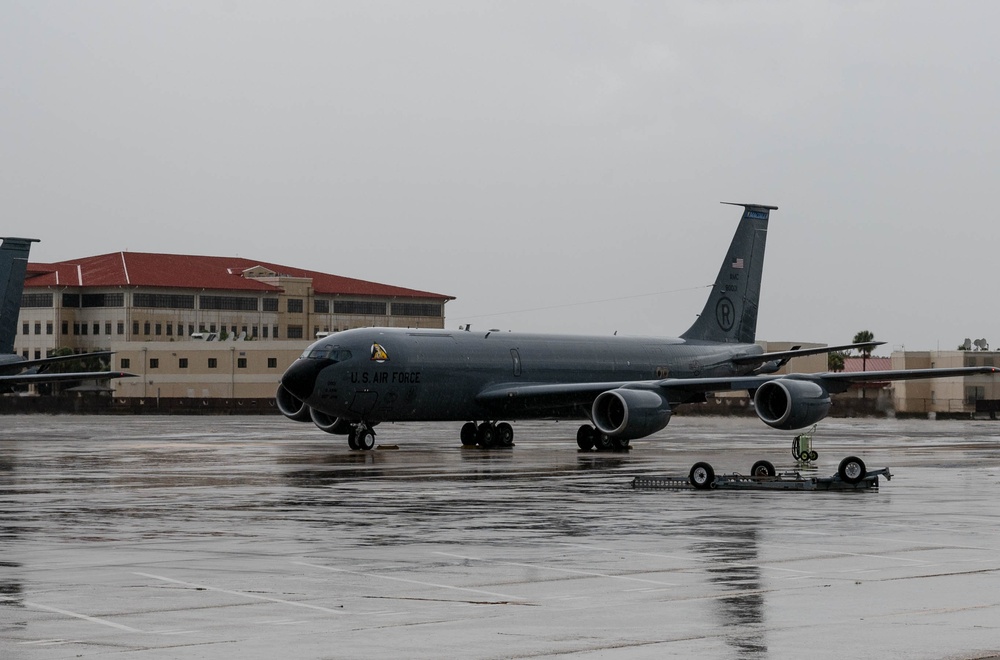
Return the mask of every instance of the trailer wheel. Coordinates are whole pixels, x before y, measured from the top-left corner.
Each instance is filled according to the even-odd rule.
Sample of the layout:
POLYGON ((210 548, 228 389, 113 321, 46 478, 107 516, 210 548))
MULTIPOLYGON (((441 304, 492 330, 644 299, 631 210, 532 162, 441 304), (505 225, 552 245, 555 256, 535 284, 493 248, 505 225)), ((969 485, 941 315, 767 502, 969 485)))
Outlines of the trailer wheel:
POLYGON ((692 467, 689 473, 689 483, 696 489, 707 489, 712 487, 715 477, 714 471, 711 465, 706 462, 697 462, 692 467))
POLYGON ((752 465, 750 475, 754 477, 774 477, 776 474, 776 470, 772 463, 766 460, 759 460, 752 465))
POLYGON ((815 450, 811 450, 808 457, 810 461, 814 461, 818 460, 818 454, 815 450))
POLYGON ((841 461, 838 468, 838 474, 842 481, 850 484, 854 484, 858 483, 864 479, 867 473, 865 464, 860 458, 853 456, 848 456, 841 461))

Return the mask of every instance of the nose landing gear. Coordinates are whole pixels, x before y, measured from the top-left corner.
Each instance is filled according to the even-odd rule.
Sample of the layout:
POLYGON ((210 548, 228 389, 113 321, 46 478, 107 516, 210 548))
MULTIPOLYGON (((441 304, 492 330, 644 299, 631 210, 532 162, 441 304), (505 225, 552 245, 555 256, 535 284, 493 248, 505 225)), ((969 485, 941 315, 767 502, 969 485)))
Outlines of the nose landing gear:
POLYGON ((348 435, 348 444, 350 449, 368 451, 374 449, 375 443, 375 436, 374 432, 364 421, 352 427, 348 435))

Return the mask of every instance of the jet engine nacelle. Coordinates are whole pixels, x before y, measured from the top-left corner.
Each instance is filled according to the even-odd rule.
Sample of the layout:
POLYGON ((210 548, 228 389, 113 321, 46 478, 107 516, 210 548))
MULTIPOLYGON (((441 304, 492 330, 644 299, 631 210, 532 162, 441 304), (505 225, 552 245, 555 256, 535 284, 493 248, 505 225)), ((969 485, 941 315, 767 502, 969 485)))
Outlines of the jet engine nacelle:
POLYGON ((758 388, 754 396, 754 404, 758 417, 769 426, 782 430, 794 430, 814 424, 827 416, 831 405, 830 395, 822 385, 812 381, 780 378, 765 383, 758 388))
POLYGON ((276 403, 279 411, 287 417, 295 421, 304 422, 310 421, 310 407, 303 401, 291 394, 284 386, 279 384, 276 394, 276 403))
POLYGON ((592 418, 598 430, 610 436, 626 440, 645 437, 666 427, 672 414, 668 401, 656 391, 632 389, 616 389, 601 393, 594 401, 592 409, 592 418))
POLYGON ((309 415, 314 424, 320 429, 328 433, 339 435, 346 435, 350 433, 352 425, 342 418, 336 417, 332 417, 315 409, 310 407, 309 411, 309 415))

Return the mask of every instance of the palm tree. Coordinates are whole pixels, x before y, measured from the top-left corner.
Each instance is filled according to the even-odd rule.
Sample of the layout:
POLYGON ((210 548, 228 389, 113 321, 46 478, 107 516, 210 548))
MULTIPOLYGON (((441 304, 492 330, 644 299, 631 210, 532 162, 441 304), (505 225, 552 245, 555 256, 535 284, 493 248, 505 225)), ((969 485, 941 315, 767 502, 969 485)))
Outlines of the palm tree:
MULTIPOLYGON (((872 342, 874 341, 874 336, 872 332, 868 330, 862 330, 855 334, 852 343, 858 344, 872 342)), ((866 371, 866 361, 871 355, 871 347, 860 349, 858 349, 863 359, 863 371, 866 371)))
POLYGON ((844 367, 844 360, 846 356, 845 352, 836 351, 828 353, 828 371, 837 372, 843 371, 844 367))

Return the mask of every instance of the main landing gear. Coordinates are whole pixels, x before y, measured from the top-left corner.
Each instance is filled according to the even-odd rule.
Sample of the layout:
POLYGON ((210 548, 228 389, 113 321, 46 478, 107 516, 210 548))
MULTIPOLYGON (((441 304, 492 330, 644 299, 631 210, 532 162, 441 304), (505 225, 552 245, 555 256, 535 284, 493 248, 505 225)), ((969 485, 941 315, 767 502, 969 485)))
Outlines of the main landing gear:
POLYGON ((366 423, 362 422, 352 426, 348 434, 348 444, 351 450, 359 450, 368 451, 374 449, 375 445, 375 433, 366 423))
POLYGON ((581 451, 589 451, 595 449, 598 451, 613 451, 618 452, 629 451, 630 447, 629 440, 609 436, 601 432, 589 424, 585 424, 580 427, 577 434, 577 444, 581 451))
POLYGON ((514 434, 512 426, 505 422, 498 423, 486 421, 478 425, 474 422, 468 422, 462 426, 460 437, 463 446, 471 446, 478 445, 483 448, 504 447, 514 447, 514 434))

